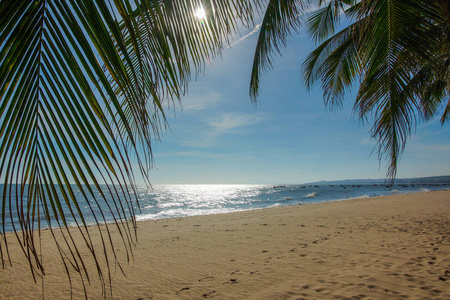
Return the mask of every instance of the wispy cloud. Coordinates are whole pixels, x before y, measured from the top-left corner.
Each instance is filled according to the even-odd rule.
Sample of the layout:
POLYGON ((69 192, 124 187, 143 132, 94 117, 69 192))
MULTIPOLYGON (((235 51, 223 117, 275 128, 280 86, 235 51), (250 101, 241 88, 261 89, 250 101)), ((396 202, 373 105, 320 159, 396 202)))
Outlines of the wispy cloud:
POLYGON ((182 104, 183 110, 187 112, 190 111, 197 111, 206 109, 211 107, 222 99, 222 94, 215 92, 206 92, 208 93, 204 93, 197 95, 190 95, 185 99, 183 100, 182 104))
POLYGON ((411 152, 415 151, 416 153, 424 156, 428 156, 436 158, 439 157, 446 156, 450 151, 450 145, 448 144, 430 144, 416 143, 412 143, 409 145, 409 151, 411 152))
POLYGON ((236 45, 244 40, 249 37, 258 32, 262 24, 257 24, 252 31, 246 35, 242 37, 238 40, 227 47, 226 49, 228 49, 236 45))
POLYGON ((365 145, 375 146, 377 141, 373 138, 367 137, 363 139, 362 139, 359 144, 362 145, 367 146, 365 145))
POLYGON ((195 148, 208 148, 213 146, 220 142, 221 137, 226 134, 238 134, 246 131, 250 127, 259 123, 266 119, 266 118, 262 113, 250 114, 239 113, 235 112, 236 113, 224 113, 210 117, 201 127, 197 127, 180 142, 180 145, 195 148))
POLYGON ((177 152, 163 153, 158 156, 165 157, 199 157, 206 158, 204 157, 211 158, 221 158, 225 156, 221 154, 214 154, 197 151, 186 151, 182 152, 177 152))
POLYGON ((213 119, 210 119, 208 123, 212 127, 214 131, 218 134, 224 133, 233 129, 244 127, 256 124, 261 122, 265 118, 260 114, 252 114, 230 113, 223 113, 223 114, 213 119))

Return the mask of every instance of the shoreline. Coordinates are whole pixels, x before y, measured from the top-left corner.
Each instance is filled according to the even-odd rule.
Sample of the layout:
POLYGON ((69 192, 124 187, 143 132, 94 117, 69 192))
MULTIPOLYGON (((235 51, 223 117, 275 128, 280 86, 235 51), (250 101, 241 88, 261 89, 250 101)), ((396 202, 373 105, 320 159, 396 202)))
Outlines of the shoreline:
MULTIPOLYGON (((266 207, 252 208, 232 211, 226 212, 221 212, 215 213, 203 214, 184 216, 168 217, 164 218, 150 219, 136 220, 137 223, 151 221, 163 220, 172 219, 180 219, 193 217, 204 216, 211 216, 225 214, 230 214, 244 212, 248 211, 269 209, 283 207, 292 207, 299 206, 314 205, 324 203, 340 202, 345 201, 364 199, 380 198, 385 197, 391 197, 399 195, 405 195, 425 193, 445 191, 450 191, 450 188, 443 188, 445 189, 433 190, 427 190, 411 191, 394 193, 387 195, 380 195, 370 196, 366 195, 354 197, 338 199, 318 201, 319 202, 313 202, 290 204, 286 204, 276 203, 266 207)), ((95 224, 91 224, 88 226, 95 226, 95 224)))
MULTIPOLYGON (((444 191, 450 191, 450 188, 446 188, 435 190, 430 190, 423 188, 426 190, 410 191, 394 193, 387 195, 379 195, 371 196, 365 195, 354 197, 338 199, 328 200, 322 200, 317 202, 297 203, 293 204, 289 204, 275 203, 269 206, 265 207, 251 208, 245 209, 226 212, 211 213, 194 215, 184 216, 167 217, 163 218, 150 219, 136 220, 137 223, 142 222, 162 220, 182 218, 187 218, 201 216, 211 216, 223 214, 229 214, 249 211, 282 207, 302 206, 307 205, 313 205, 322 203, 337 202, 352 200, 364 199, 368 199, 382 197, 390 197, 398 195, 405 195, 425 193, 444 191)), ((88 226, 92 226, 96 224, 91 224, 88 226)), ((308 198, 307 196, 303 198, 308 198)))
MULTIPOLYGON (((141 215, 136 215, 136 221, 137 223, 150 221, 172 219, 182 218, 186 218, 198 216, 204 216, 224 214, 235 213, 256 210, 273 208, 315 204, 331 202, 337 202, 358 199, 367 199, 381 197, 388 197, 398 195, 403 195, 421 193, 425 193, 439 191, 450 191, 450 188, 446 188, 429 190, 425 188, 420 188, 420 190, 399 191, 395 192, 391 192, 391 194, 381 195, 375 195, 371 196, 367 195, 338 199, 324 200, 320 200, 316 202, 308 202, 304 203, 302 202, 290 204, 276 203, 270 205, 265 207, 260 207, 240 209, 238 208, 235 210, 223 212, 209 213, 202 214, 202 213, 190 215, 180 216, 173 216, 158 218, 144 218, 145 214, 141 215)), ((98 225, 93 222, 87 222, 88 227, 94 227, 98 225)), ((75 228, 77 227, 74 222, 69 222, 69 228, 75 228)), ((115 224, 113 220, 109 220, 105 222, 109 226, 115 224)), ((6 233, 14 233, 14 230, 7 230, 6 233)), ((50 228, 46 226, 40 230, 47 230, 50 228)), ((310 197, 306 196, 301 199, 310 199, 310 197)), ((54 226, 53 229, 56 230, 60 227, 54 226)), ((100 226, 105 226, 105 223, 101 223, 100 226)), ((130 222, 129 218, 126 219, 130 222)))
MULTIPOLYGON (((450 299, 450 190, 422 192, 314 203, 310 205, 294 205, 241 211, 228 213, 138 221, 138 244, 133 248, 134 258, 128 266, 124 247, 117 243, 116 251, 126 276, 112 264, 112 277, 113 299, 276 299, 321 298, 386 299, 419 298, 450 299)), ((11 235, 8 240, 13 266, 0 271, 1 298, 14 299, 42 299, 42 283, 34 284, 22 253, 11 235)), ((45 299, 70 299, 70 287, 57 251, 47 230, 42 232, 44 260, 47 275, 43 282, 45 299)), ((102 299, 101 288, 95 272, 95 265, 88 261, 87 265, 91 278, 91 285, 86 287, 89 299, 102 299)), ((84 295, 77 275, 72 273, 73 299, 83 299, 84 295)), ((98 243, 98 235, 92 230, 92 239, 98 243)), ((83 257, 89 253, 81 249, 83 257)), ((114 236, 115 227, 110 226, 114 236)))

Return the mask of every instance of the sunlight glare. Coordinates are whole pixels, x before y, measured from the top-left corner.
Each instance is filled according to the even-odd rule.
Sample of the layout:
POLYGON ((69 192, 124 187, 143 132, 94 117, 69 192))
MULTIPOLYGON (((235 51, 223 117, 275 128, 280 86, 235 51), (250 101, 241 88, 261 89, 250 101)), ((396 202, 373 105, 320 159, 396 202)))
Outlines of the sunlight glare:
POLYGON ((203 7, 201 6, 197 8, 194 13, 197 18, 201 20, 205 19, 206 17, 206 13, 203 7))

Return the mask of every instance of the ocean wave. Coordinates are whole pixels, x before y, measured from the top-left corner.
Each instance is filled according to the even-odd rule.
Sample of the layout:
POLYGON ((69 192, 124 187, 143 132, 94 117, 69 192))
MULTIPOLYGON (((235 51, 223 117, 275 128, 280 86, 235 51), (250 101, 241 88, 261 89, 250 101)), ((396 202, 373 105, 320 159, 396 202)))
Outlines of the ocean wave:
POLYGON ((185 209, 176 208, 172 209, 165 210, 155 213, 144 214, 140 215, 136 215, 136 220, 139 221, 152 220, 172 218, 188 217, 193 216, 218 214, 227 213, 239 211, 248 210, 248 209, 225 208, 213 209, 195 209, 189 208, 185 209))
POLYGON ((278 201, 282 202, 289 201, 295 199, 292 197, 286 197, 280 200, 278 201))
POLYGON ((370 196, 366 194, 363 195, 354 197, 351 197, 344 200, 360 199, 370 198, 372 196, 370 196))
POLYGON ((312 192, 314 193, 311 193, 307 195, 302 197, 303 198, 315 198, 317 194, 317 192, 312 192))
MULTIPOLYGON (((432 185, 412 186, 404 187, 400 185, 395 185, 393 190, 389 191, 384 185, 371 185, 353 186, 347 185, 345 189, 340 186, 312 186, 296 185, 273 188, 274 185, 187 185, 161 186, 155 186, 153 190, 137 189, 137 195, 141 195, 140 204, 140 211, 137 206, 125 206, 126 218, 132 213, 127 208, 135 209, 137 220, 160 219, 222 213, 271 207, 305 204, 328 201, 334 201, 381 196, 400 193, 425 192, 448 189, 450 184, 437 186, 432 185)), ((79 205, 87 223, 94 224, 95 220, 92 216, 92 212, 99 214, 101 208, 107 222, 113 222, 118 215, 114 217, 107 204, 116 200, 106 195, 104 201, 93 197, 85 201, 80 189, 74 188, 79 205)), ((11 210, 13 217, 13 222, 18 222, 16 203, 21 204, 15 197, 10 203, 6 203, 5 211, 11 210)), ((62 209, 68 222, 73 222, 72 215, 67 205, 63 202, 62 209)), ((5 231, 13 231, 11 220, 8 216, 5 220, 5 231)), ((57 226, 55 217, 51 216, 52 226, 57 226)), ((0 192, 3 192, 2 185, 0 185, 0 192)), ((76 212, 77 221, 81 222, 76 212)), ((40 219, 44 220, 43 214, 40 219)))

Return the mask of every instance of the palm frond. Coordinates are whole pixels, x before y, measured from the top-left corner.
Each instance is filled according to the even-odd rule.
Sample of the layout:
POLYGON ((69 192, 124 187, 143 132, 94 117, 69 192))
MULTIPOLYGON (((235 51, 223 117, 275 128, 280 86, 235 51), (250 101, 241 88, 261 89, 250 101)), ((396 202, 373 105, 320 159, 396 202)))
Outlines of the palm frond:
POLYGON ((253 102, 256 102, 259 91, 259 83, 261 74, 265 71, 269 70, 272 66, 272 58, 275 53, 280 54, 280 47, 286 45, 288 39, 291 34, 292 30, 297 31, 301 23, 301 17, 303 12, 306 8, 307 0, 270 0, 267 6, 260 30, 256 47, 255 52, 252 70, 249 94, 253 102))
MULTIPOLYGON (((82 29, 78 24, 87 24, 96 20, 84 19, 85 2, 70 6, 63 2, 22 1, 7 11, 12 16, 2 33, 1 70, 0 80, 2 95, 0 108, 2 121, 0 157, 1 161, 0 173, 4 179, 2 215, 4 245, 7 249, 5 222, 8 207, 12 225, 18 221, 20 232, 17 236, 34 274, 46 274, 35 242, 37 233, 34 229, 41 230, 41 217, 52 231, 54 227, 63 227, 59 232, 63 238, 65 245, 55 240, 62 258, 68 258, 68 262, 88 278, 78 248, 71 236, 73 230, 79 231, 86 246, 94 253, 96 248, 92 243, 80 205, 72 186, 72 182, 81 190, 86 200, 92 199, 101 207, 97 201, 108 202, 107 197, 113 200, 110 212, 118 217, 115 225, 123 235, 123 242, 127 251, 131 251, 132 235, 128 220, 134 216, 118 204, 119 199, 134 200, 128 190, 133 189, 133 172, 126 166, 130 163, 124 156, 115 155, 123 150, 119 141, 112 139, 112 133, 116 131, 103 111, 119 115, 126 127, 130 127, 124 116, 116 95, 109 85, 93 47, 101 38, 97 32, 97 42, 90 43, 83 31, 92 34, 87 26, 82 29), (110 191, 109 196, 103 192, 101 184, 105 184, 110 191), (12 213, 12 206, 17 206, 18 216, 12 213), (99 180, 97 173, 103 174, 103 180, 99 180), (72 228, 70 222, 75 222, 76 228, 72 228), (118 181, 119 190, 113 188, 118 181)), ((103 245, 110 244, 113 254, 115 245, 108 243, 110 226, 106 225, 106 235, 100 232, 103 245)), ((115 46, 107 31, 105 34, 110 40, 103 43, 101 47, 115 46)), ((101 208, 99 218, 106 224, 101 208)), ((104 281, 102 270, 98 269, 99 276, 104 281)), ((89 3, 94 9, 96 3, 89 3)), ((107 253, 104 246, 102 252, 107 253)))
POLYGON ((32 272, 33 276, 44 276, 45 271, 38 245, 40 231, 44 225, 49 228, 69 277, 69 269, 76 269, 83 283, 91 280, 79 249, 86 246, 93 257, 104 293, 106 282, 111 282, 109 265, 113 263, 121 269, 110 229, 113 225, 119 234, 127 259, 131 259, 136 230, 135 210, 139 208, 132 162, 137 162, 140 172, 146 180, 152 163, 151 143, 167 125, 163 106, 165 102, 179 99, 186 92, 191 76, 200 73, 206 58, 219 55, 224 43, 240 24, 249 25, 253 19, 253 13, 261 6, 259 1, 220 0, 164 1, 157 0, 135 1, 118 0, 113 3, 104 0, 30 1, 7 0, 0 3, 0 120, 0 176, 3 180, 0 253, 3 265, 8 257, 7 224, 11 224, 32 272), (99 245, 92 241, 88 221, 81 205, 86 205, 98 229, 101 241, 99 245), (194 17, 194 9, 202 5, 208 12, 208 18, 202 21, 194 17), (114 223, 108 224, 107 215, 112 216, 114 223), (74 234, 81 235, 81 240, 73 238, 74 234))
POLYGON ((311 13, 309 17, 307 22, 308 30, 310 34, 316 42, 319 42, 330 36, 332 34, 334 34, 336 26, 339 25, 341 13, 343 12, 345 3, 339 0, 334 0, 328 2, 322 7, 311 13))
MULTIPOLYGON (((395 177, 399 158, 404 149, 408 138, 421 116, 428 118, 434 116, 439 106, 447 95, 449 85, 447 69, 444 64, 448 59, 448 42, 443 42, 446 30, 443 24, 443 13, 435 3, 415 0, 368 0, 358 2, 354 1, 346 3, 351 6, 345 9, 346 16, 356 19, 355 22, 326 40, 305 60, 303 72, 305 81, 308 88, 319 79, 322 83, 325 103, 332 106, 341 105, 345 93, 353 84, 357 76, 362 78, 354 108, 363 122, 373 116, 374 122, 371 133, 377 140, 379 160, 386 156, 389 162, 387 176, 392 184, 395 177)), ((311 16, 309 22, 313 35, 318 41, 333 33, 337 20, 337 3, 331 3, 311 16)))
POLYGON ((372 134, 378 141, 378 151, 380 158, 386 156, 390 159, 387 174, 392 183, 395 177, 399 158, 405 147, 407 139, 416 125, 421 106, 415 94, 408 86, 419 63, 429 59, 433 52, 431 46, 436 42, 437 34, 431 34, 429 29, 434 26, 430 20, 436 20, 439 16, 432 5, 418 1, 373 1, 366 7, 369 14, 367 18, 371 20, 366 25, 362 46, 364 73, 364 78, 359 90, 355 106, 361 118, 365 117, 368 113, 373 112, 375 121, 372 130, 372 134))
POLYGON ((361 63, 358 51, 359 33, 361 21, 359 21, 342 30, 334 35, 324 42, 307 57, 304 62, 302 71, 305 83, 308 89, 311 89, 314 83, 319 79, 322 83, 322 88, 324 92, 324 100, 326 105, 332 109, 341 107, 345 92, 352 87, 354 81, 359 75, 361 71, 361 63))

